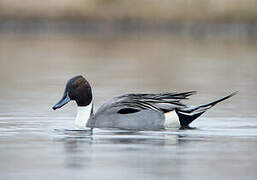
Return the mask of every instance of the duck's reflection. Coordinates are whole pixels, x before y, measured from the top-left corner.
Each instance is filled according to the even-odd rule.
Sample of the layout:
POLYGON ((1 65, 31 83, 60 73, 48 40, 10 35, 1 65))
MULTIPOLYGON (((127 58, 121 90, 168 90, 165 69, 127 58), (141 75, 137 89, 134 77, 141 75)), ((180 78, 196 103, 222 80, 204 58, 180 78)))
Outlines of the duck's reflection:
POLYGON ((177 135, 164 134, 160 133, 155 133, 157 132, 152 133, 144 131, 140 132, 141 131, 136 132, 128 131, 123 131, 121 132, 115 132, 94 134, 93 139, 93 143, 96 144, 122 145, 134 146, 149 145, 157 145, 161 146, 169 144, 177 144, 179 139, 177 135))
POLYGON ((91 161, 91 157, 88 155, 91 154, 91 146, 92 138, 90 137, 67 137, 63 139, 62 140, 64 145, 65 157, 65 165, 71 168, 83 168, 87 163, 91 161))
POLYGON ((177 146, 188 142, 183 139, 187 136, 183 135, 176 134, 176 132, 166 131, 157 131, 153 132, 143 131, 130 131, 118 130, 114 131, 110 130, 109 131, 103 130, 96 130, 90 135, 83 136, 83 132, 76 133, 72 133, 67 135, 67 132, 65 133, 66 137, 61 140, 63 142, 65 154, 65 162, 67 167, 74 168, 84 168, 96 166, 103 164, 110 163, 110 161, 116 161, 118 156, 121 160, 128 155, 140 153, 149 153, 151 150, 153 153, 156 151, 166 153, 167 150, 172 152, 172 149, 179 147, 177 146), (103 161, 108 160, 108 163, 103 161))

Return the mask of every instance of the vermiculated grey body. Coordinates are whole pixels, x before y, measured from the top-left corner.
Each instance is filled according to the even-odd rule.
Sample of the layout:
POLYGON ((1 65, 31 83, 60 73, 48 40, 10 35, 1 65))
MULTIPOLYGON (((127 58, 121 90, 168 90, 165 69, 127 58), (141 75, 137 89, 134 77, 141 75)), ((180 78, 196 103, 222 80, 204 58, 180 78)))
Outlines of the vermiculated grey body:
POLYGON ((117 113, 120 110, 125 108, 117 105, 116 107, 116 103, 120 102, 125 99, 113 98, 102 105, 90 119, 88 120, 87 127, 98 128, 111 128, 130 129, 153 130, 164 129, 164 127, 165 117, 163 112, 154 110, 146 109, 138 111, 139 112, 123 114, 117 113))

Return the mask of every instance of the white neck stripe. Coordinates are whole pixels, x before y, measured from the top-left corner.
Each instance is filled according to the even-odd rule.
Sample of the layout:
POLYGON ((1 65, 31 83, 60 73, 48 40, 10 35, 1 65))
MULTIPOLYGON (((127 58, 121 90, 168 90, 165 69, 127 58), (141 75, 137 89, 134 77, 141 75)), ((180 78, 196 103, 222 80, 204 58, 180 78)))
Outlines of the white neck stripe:
POLYGON ((77 115, 75 121, 75 123, 76 127, 81 128, 86 128, 86 124, 91 115, 92 110, 92 106, 93 104, 91 100, 91 103, 89 105, 85 106, 78 106, 77 109, 77 115))

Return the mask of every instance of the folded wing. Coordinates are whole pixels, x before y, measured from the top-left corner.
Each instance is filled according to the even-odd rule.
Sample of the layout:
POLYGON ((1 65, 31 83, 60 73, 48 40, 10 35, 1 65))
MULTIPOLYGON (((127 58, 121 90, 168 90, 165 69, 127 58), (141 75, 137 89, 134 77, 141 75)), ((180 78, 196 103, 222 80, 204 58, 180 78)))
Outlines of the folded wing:
MULTIPOLYGON (((168 112, 175 109, 176 108, 180 107, 185 109, 186 105, 180 101, 182 100, 186 100, 190 96, 196 93, 196 91, 189 91, 191 92, 175 93, 169 93, 149 94, 128 94, 117 97, 121 100, 114 105, 117 107, 122 107, 127 109, 137 109, 138 111, 143 110, 153 110, 157 111, 168 112)), ((126 112, 137 112, 131 110, 126 112)))

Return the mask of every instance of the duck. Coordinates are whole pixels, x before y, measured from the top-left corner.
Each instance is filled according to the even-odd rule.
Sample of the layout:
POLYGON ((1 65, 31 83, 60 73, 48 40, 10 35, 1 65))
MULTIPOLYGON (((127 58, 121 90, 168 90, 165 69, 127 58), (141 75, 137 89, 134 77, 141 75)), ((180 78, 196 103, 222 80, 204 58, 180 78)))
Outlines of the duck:
POLYGON ((195 106, 188 106, 183 101, 188 99, 188 97, 196 93, 196 91, 163 93, 134 93, 126 94, 112 98, 99 107, 95 114, 93 111, 93 96, 91 87, 89 83, 81 74, 68 80, 61 100, 52 107, 53 110, 59 109, 69 102, 71 101, 75 101, 77 105, 77 115, 75 119, 75 126, 80 129, 87 128, 94 129, 92 128, 137 130, 162 130, 172 128, 188 129, 192 127, 188 126, 196 119, 209 109, 219 103, 235 95, 238 92, 234 92, 224 97, 206 104, 195 106))

